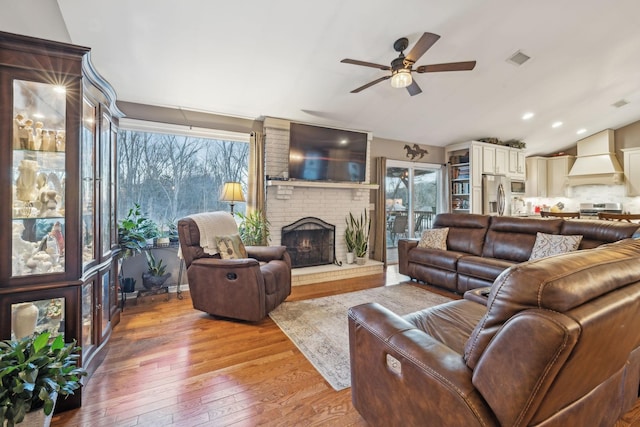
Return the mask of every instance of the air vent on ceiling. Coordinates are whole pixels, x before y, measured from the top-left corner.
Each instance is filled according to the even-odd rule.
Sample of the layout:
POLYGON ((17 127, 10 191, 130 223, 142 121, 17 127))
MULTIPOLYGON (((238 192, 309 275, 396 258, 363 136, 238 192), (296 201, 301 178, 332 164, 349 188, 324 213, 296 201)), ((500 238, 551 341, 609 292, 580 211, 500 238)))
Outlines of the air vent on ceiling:
POLYGON ((611 105, 614 107, 619 108, 624 106, 628 104, 629 102, 623 99, 622 99, 611 105))
POLYGON ((515 65, 519 66, 523 64, 530 59, 530 57, 520 51, 518 51, 515 53, 507 59, 507 62, 509 62, 515 65))

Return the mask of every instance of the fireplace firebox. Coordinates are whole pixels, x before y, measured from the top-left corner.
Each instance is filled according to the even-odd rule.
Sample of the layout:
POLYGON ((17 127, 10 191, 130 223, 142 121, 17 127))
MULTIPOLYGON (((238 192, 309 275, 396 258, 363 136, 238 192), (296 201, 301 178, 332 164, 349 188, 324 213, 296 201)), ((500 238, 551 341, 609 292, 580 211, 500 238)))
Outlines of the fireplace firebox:
POLYGON ((305 217, 289 225, 282 227, 281 232, 281 244, 286 247, 292 261, 292 267, 295 268, 330 264, 334 263, 335 257, 335 226, 315 217, 305 217))

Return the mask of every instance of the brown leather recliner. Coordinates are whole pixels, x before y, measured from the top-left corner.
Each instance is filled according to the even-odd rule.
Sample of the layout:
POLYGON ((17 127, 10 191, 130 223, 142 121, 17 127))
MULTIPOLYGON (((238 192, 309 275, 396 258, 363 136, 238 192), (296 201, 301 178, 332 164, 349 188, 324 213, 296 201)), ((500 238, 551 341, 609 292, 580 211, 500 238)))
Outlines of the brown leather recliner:
POLYGON ((373 426, 408 425, 463 426, 612 426, 637 400, 640 377, 640 240, 629 239, 599 247, 536 260, 515 265, 499 276, 494 283, 486 306, 467 300, 458 300, 400 317, 380 305, 366 304, 351 308, 349 312, 349 327, 353 404, 362 416, 373 426))
POLYGON ((246 246, 247 258, 233 259, 222 259, 215 249, 210 247, 209 238, 201 238, 200 227, 206 227, 208 236, 238 234, 237 226, 232 216, 226 212, 213 212, 205 214, 198 214, 178 220, 178 231, 181 251, 185 264, 193 307, 212 315, 248 321, 259 321, 286 299, 291 291, 291 260, 284 246, 246 246))

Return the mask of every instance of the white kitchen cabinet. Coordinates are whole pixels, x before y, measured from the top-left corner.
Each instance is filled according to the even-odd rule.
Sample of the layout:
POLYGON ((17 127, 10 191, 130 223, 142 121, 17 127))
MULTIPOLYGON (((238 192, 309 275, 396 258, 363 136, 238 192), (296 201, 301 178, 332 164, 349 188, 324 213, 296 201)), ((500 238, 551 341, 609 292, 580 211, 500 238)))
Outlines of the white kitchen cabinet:
POLYGON ((526 179, 526 173, 525 156, 523 150, 515 148, 510 148, 508 151, 509 156, 508 167, 508 176, 512 179, 526 179))
POLYGON ((482 171, 486 174, 502 174, 507 175, 509 167, 509 150, 507 147, 491 144, 482 144, 482 171))
POLYGON ((626 149, 622 149, 623 153, 625 184, 625 192, 626 196, 640 196, 640 148, 630 148, 626 149))
POLYGON ((471 206, 471 213, 476 214, 483 214, 482 197, 482 186, 472 186, 472 198, 473 202, 471 206))
POLYGON ((526 197, 547 197, 547 158, 536 156, 526 157, 526 197))
POLYGON ((566 193, 568 185, 568 181, 567 177, 569 172, 575 161, 575 156, 557 156, 553 157, 547 158, 547 197, 566 197, 566 193))

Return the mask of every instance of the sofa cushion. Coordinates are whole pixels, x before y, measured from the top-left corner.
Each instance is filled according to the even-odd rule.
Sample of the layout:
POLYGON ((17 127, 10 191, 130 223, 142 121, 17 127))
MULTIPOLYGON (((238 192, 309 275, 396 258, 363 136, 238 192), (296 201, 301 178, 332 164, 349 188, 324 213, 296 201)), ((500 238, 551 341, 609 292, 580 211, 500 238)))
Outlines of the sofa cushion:
POLYGON ((465 299, 452 301, 402 316, 407 321, 455 351, 461 355, 464 351, 464 347, 475 326, 486 312, 486 306, 465 299))
POLYGON ((548 234, 559 234, 563 220, 561 219, 546 219, 548 220, 513 217, 496 217, 491 217, 490 226, 486 236, 482 256, 484 257, 501 259, 519 262, 523 262, 528 260, 535 242, 537 233, 540 232, 548 234))
POLYGON ((546 257, 560 254, 577 250, 582 239, 583 235, 555 235, 538 232, 536 238, 529 260, 533 260, 546 257))
POLYGON ((465 253, 449 250, 444 251, 439 249, 425 248, 411 250, 408 255, 408 259, 409 263, 413 263, 421 265, 434 267, 455 272, 457 268, 457 263, 459 259, 468 255, 465 253))
POLYGON ((636 267, 640 261, 640 240, 629 239, 608 246, 605 251, 598 248, 587 250, 577 251, 518 264, 510 268, 497 278, 492 287, 487 304, 487 312, 477 326, 466 344, 464 356, 468 366, 473 369, 492 338, 505 322, 519 312, 531 308, 540 308, 564 313, 600 296, 612 291, 640 281, 640 270, 636 267))
POLYGON ((446 228, 432 229, 428 229, 423 232, 420 240, 417 247, 424 248, 431 248, 435 249, 446 250, 447 236, 450 228, 446 228))
POLYGON ((442 213, 436 216, 433 224, 433 228, 449 228, 447 239, 447 248, 454 251, 463 252, 474 255, 481 255, 487 229, 489 225, 490 217, 486 215, 442 213))
POLYGON ((511 261, 492 258, 488 258, 473 256, 466 256, 458 259, 457 270, 460 275, 463 275, 475 277, 491 281, 493 281, 504 271, 516 263, 515 261, 511 261))
POLYGON ((583 238, 578 249, 589 249, 599 246, 603 244, 616 242, 627 238, 631 238, 638 230, 639 224, 620 222, 597 220, 564 220, 559 234, 570 235, 582 235, 583 238))

